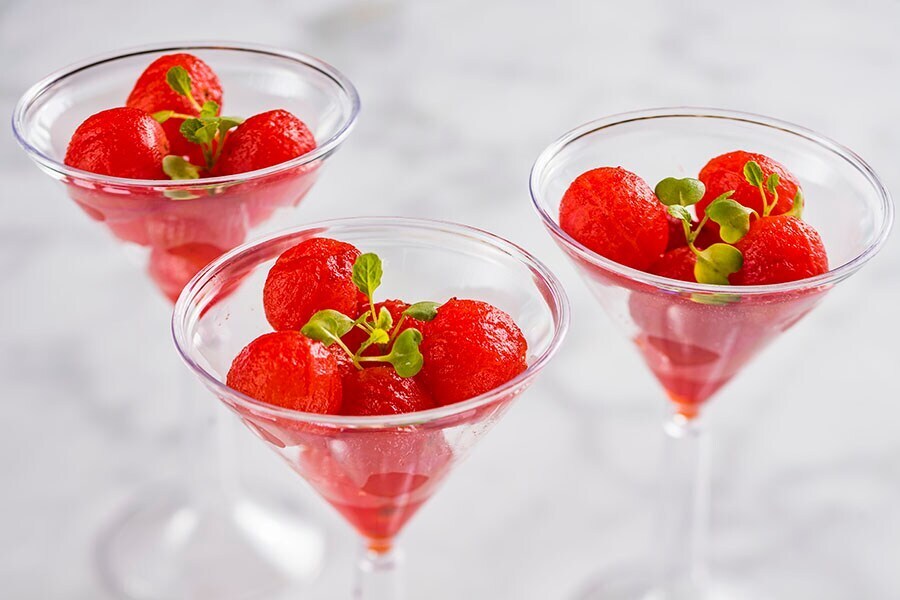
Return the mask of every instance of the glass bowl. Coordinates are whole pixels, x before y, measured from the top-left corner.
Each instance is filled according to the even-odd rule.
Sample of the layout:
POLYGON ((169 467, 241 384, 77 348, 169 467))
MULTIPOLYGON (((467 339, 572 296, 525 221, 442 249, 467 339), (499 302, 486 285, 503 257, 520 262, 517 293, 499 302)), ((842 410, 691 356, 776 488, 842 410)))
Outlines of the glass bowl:
POLYGON ((319 60, 305 55, 261 46, 203 43, 154 45, 103 56, 64 68, 33 85, 20 99, 11 118, 15 137, 26 152, 44 172, 65 184, 69 196, 93 219, 101 223, 121 241, 146 249, 149 275, 173 302, 185 283, 208 261, 247 240, 249 231, 266 223, 276 209, 295 206, 312 186, 325 159, 332 155, 348 136, 358 116, 360 104, 356 89, 339 71, 319 60), (139 180, 100 175, 67 166, 63 161, 68 142, 78 125, 89 116, 107 108, 122 106, 139 74, 158 56, 178 52, 192 53, 208 63, 219 76, 224 90, 223 111, 245 117, 272 109, 286 109, 305 122, 317 141, 316 149, 284 163, 246 173, 193 180, 139 180))
POLYGON ((208 266, 186 287, 174 309, 173 332, 179 354, 210 391, 298 473, 356 529, 364 543, 356 598, 393 598, 395 589, 393 544, 395 536, 516 398, 529 386, 558 349, 568 325, 568 304, 560 283, 546 267, 522 249, 484 231, 444 222, 396 218, 353 218, 313 224, 267 237, 235 249, 208 266), (271 330, 262 308, 262 289, 269 270, 282 252, 311 237, 326 236, 356 245, 363 252, 376 252, 384 262, 384 275, 377 299, 433 300, 441 303, 453 297, 486 300, 511 315, 528 341, 527 370, 502 385, 475 398, 425 411, 394 415, 353 417, 306 413, 268 405, 227 387, 225 380, 233 358, 254 338, 271 330))

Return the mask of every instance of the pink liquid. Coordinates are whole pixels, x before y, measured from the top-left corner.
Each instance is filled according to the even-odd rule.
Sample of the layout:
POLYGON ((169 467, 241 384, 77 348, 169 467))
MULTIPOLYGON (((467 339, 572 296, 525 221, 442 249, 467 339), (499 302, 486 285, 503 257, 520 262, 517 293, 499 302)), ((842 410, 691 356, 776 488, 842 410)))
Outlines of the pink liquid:
POLYGON ((704 403, 733 377, 762 349, 806 315, 819 301, 826 290, 822 288, 798 292, 786 292, 756 296, 729 296, 727 287, 718 295, 700 295, 666 291, 608 272, 574 257, 590 277, 590 282, 601 299, 616 299, 627 293, 627 315, 612 315, 625 319, 631 329, 636 329, 633 339, 648 365, 680 412, 687 417, 694 417, 704 403))
POLYGON ((392 539, 432 494, 448 472, 453 461, 453 452, 440 430, 420 430, 416 431, 398 431, 344 432, 332 438, 321 438, 301 450, 295 469, 366 538, 373 541, 392 539))
POLYGON ((700 406, 742 369, 757 353, 809 312, 821 297, 821 293, 798 295, 783 294, 776 297, 744 297, 720 304, 706 304, 694 298, 634 292, 629 301, 630 312, 640 330, 635 341, 648 366, 684 415, 690 417, 695 416, 700 406))
POLYGON ((149 249, 148 271, 153 281, 165 295, 174 301, 184 286, 201 268, 220 255, 246 241, 249 230, 267 221, 276 209, 297 204, 305 195, 316 179, 317 166, 303 166, 255 180, 205 190, 199 189, 189 193, 196 197, 182 198, 172 191, 166 196, 166 181, 160 181, 160 188, 155 190, 132 186, 97 186, 90 182, 71 179, 66 181, 69 195, 91 218, 102 223, 120 240, 149 249))
POLYGON ((329 427, 258 414, 245 407, 230 405, 242 418, 244 423, 278 451, 287 462, 365 538, 373 549, 385 550, 407 522, 432 495, 475 439, 497 420, 515 395, 511 394, 508 398, 423 426, 370 429, 358 429, 329 427))

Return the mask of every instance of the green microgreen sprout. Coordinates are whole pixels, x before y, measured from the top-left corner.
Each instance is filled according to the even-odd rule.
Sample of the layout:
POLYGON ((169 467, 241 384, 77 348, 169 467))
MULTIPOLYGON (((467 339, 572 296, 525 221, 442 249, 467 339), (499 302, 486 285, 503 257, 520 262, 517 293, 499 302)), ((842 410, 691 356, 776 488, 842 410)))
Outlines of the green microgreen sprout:
POLYGON ((746 207, 730 198, 732 192, 728 192, 715 199, 705 210, 705 218, 708 218, 719 225, 719 231, 721 239, 728 244, 735 244, 746 235, 750 227, 750 215, 759 215, 752 209, 746 207))
POLYGON ((655 194, 664 205, 669 206, 690 206, 695 204, 701 200, 705 193, 705 185, 699 179, 687 178, 679 179, 670 177, 662 180, 658 183, 655 189, 655 194))
POLYGON ((431 321, 437 314, 437 310, 441 304, 436 302, 426 301, 421 301, 412 305, 401 313, 400 317, 395 324, 390 334, 390 340, 394 340, 400 332, 407 319, 410 318, 422 321, 431 321))
MULTIPOLYGON (((224 145, 224 140, 228 131, 242 123, 243 118, 219 116, 220 105, 213 101, 206 101, 201 106, 192 93, 191 78, 187 70, 180 66, 174 66, 167 71, 166 80, 171 89, 180 95, 185 97, 199 114, 195 116, 171 110, 163 110, 153 113, 152 117, 159 123, 164 123, 172 118, 184 120, 178 130, 187 141, 200 145, 205 164, 203 168, 211 170, 221 155, 224 145)), ((185 173, 185 167, 172 170, 178 175, 185 173)), ((176 177, 166 170, 172 179, 183 179, 192 177, 176 177)), ((193 166, 198 170, 202 167, 193 166)))
POLYGON ((354 327, 354 321, 338 311, 329 309, 316 312, 301 329, 301 333, 312 339, 319 341, 327 347, 334 343, 338 344, 342 349, 352 356, 353 354, 341 339, 345 335, 354 327))
POLYGON ((736 247, 724 243, 716 243, 701 251, 695 251, 696 259, 694 270, 695 277, 699 283, 722 285, 729 285, 728 276, 740 270, 743 265, 743 255, 736 247))
POLYGON ((180 66, 174 66, 167 71, 166 76, 166 80, 171 89, 180 95, 185 96, 196 110, 200 111, 201 107, 192 94, 191 84, 192 84, 190 75, 184 67, 180 66))
POLYGON ((361 359, 376 362, 385 362, 390 363, 401 377, 411 377, 417 375, 424 363, 424 359, 418 347, 422 341, 423 337, 420 331, 413 328, 403 330, 394 341, 391 350, 386 356, 365 357, 361 359))
POLYGON ((732 199, 733 191, 721 194, 708 205, 700 222, 694 228, 691 212, 687 209, 701 200, 705 193, 705 186, 701 181, 690 178, 679 179, 673 178, 665 178, 657 184, 655 192, 660 201, 667 207, 668 214, 682 222, 687 245, 696 258, 694 270, 695 279, 700 283, 708 284, 729 285, 728 276, 741 268, 743 261, 742 253, 730 244, 736 243, 749 231, 749 216, 753 211, 744 207, 732 199), (703 250, 697 249, 695 242, 701 230, 710 220, 716 222, 720 227, 720 235, 725 243, 716 243, 703 250))
POLYGON ((301 330, 304 335, 327 346, 336 344, 347 354, 358 369, 363 369, 362 362, 375 362, 390 363, 400 377, 412 377, 420 371, 425 360, 418 348, 423 338, 421 331, 414 328, 401 329, 408 317, 421 321, 430 321, 436 316, 440 305, 434 302, 418 302, 406 309, 395 323, 389 310, 383 306, 377 311, 373 293, 381 284, 383 268, 381 259, 375 253, 367 253, 357 257, 352 269, 352 281, 360 292, 367 297, 368 308, 355 320, 337 311, 323 310, 314 314, 301 330), (369 336, 354 353, 341 339, 354 328, 360 329, 369 336), (385 354, 373 356, 363 354, 372 346, 378 346, 385 354))
POLYGON ((802 219, 802 214, 805 206, 805 202, 804 197, 801 190, 798 188, 797 192, 793 200, 792 208, 784 214, 792 216, 798 219, 802 219))
POLYGON ((705 193, 705 185, 699 180, 691 178, 676 179, 671 177, 660 180, 655 189, 655 193, 662 204, 666 206, 669 214, 682 222, 686 239, 690 247, 708 220, 705 215, 696 228, 692 228, 692 216, 687 207, 694 205, 702 199, 705 193))
POLYGON ((375 309, 374 294, 375 289, 381 285, 381 280, 383 273, 382 263, 379 257, 373 253, 367 253, 359 256, 355 262, 352 269, 352 280, 361 293, 367 297, 372 321, 377 321, 378 316, 375 309))
MULTIPOLYGON (((687 207, 696 204, 705 194, 704 184, 699 180, 688 178, 681 179, 665 178, 657 184, 655 192, 660 201, 667 207, 668 214, 682 222, 688 246, 696 257, 694 272, 695 278, 699 283, 729 285, 728 276, 740 270, 743 264, 743 254, 733 244, 738 243, 750 230, 751 216, 758 218, 768 217, 778 204, 780 177, 775 171, 766 177, 759 164, 752 160, 746 162, 743 168, 743 176, 748 183, 759 190, 763 205, 762 215, 732 199, 733 191, 726 192, 717 197, 705 208, 703 218, 694 229, 691 214, 687 207), (703 250, 698 249, 694 244, 702 228, 710 220, 719 225, 719 234, 724 243, 716 243, 703 250)), ((804 206, 803 192, 798 189, 791 208, 786 214, 801 219, 804 206)))
POLYGON ((746 181, 751 185, 759 189, 763 205, 763 217, 768 217, 777 205, 779 198, 777 187, 780 183, 780 177, 777 172, 773 172, 766 178, 759 164, 755 161, 750 161, 746 162, 743 168, 743 174, 746 181), (771 195, 771 202, 768 200, 771 195))

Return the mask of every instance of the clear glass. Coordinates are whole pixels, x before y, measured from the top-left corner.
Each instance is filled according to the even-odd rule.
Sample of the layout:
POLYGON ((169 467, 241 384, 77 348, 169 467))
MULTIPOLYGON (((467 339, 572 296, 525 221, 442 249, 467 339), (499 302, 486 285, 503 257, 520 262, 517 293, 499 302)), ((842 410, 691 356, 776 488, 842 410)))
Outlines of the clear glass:
POLYGON ((176 306, 173 324, 176 346, 189 367, 215 395, 353 526, 363 542, 354 597, 367 600, 400 598, 402 581, 397 579, 395 539, 410 518, 432 496, 449 473, 527 387, 556 351, 568 325, 568 304, 558 281, 542 264, 521 249, 486 232, 450 223, 396 218, 356 218, 314 224, 248 244, 215 261, 185 288, 176 306), (261 307, 262 289, 268 270, 283 251, 312 236, 326 236, 352 243, 365 252, 376 252, 385 263, 385 276, 378 297, 444 301, 454 296, 484 300, 508 312, 521 328, 528 342, 528 367, 525 372, 491 392, 460 403, 421 412, 377 417, 346 417, 305 413, 272 407, 231 390, 223 383, 233 357, 255 337, 270 330, 261 307))
MULTIPOLYGON (((63 183, 69 196, 87 215, 133 251, 159 290, 173 302, 185 284, 208 262, 274 224, 287 225, 293 210, 313 185, 325 161, 351 132, 359 111, 359 98, 352 84, 334 68, 309 56, 264 47, 210 43, 142 47, 93 59, 66 68, 33 85, 19 101, 12 118, 16 139, 43 171, 63 183), (139 74, 155 57, 174 52, 188 52, 202 58, 217 72, 225 90, 224 110, 242 117, 277 108, 289 110, 305 122, 317 140, 318 148, 286 163, 249 173, 190 181, 133 180, 99 175, 66 166, 62 161, 71 134, 85 118, 103 109, 122 105, 139 74)), ((299 514, 278 513, 236 493, 230 463, 220 457, 230 441, 217 412, 210 411, 207 402, 186 404, 195 417, 187 420, 184 481, 174 487, 139 496, 103 532, 99 553, 101 574, 119 596, 134 598, 240 598, 267 597, 300 575, 313 576, 322 560, 322 534, 299 514), (273 523, 291 548, 296 558, 288 564, 259 550, 269 542, 273 523)), ((195 382, 185 377, 184 397, 192 393, 195 382)))
POLYGON ((703 405, 758 353, 810 311, 831 287, 854 273, 879 250, 890 230, 893 211, 888 192, 869 166, 849 149, 800 127, 769 118, 712 109, 672 108, 617 115, 591 122, 564 135, 541 154, 532 170, 530 183, 533 202, 551 236, 579 267, 580 274, 608 314, 634 343, 671 401, 671 418, 663 425, 666 438, 661 521, 656 539, 659 557, 649 575, 622 587, 603 584, 585 597, 707 598, 716 593, 709 582, 703 549, 707 534, 708 510, 707 433, 700 417, 703 405), (581 173, 599 166, 621 166, 638 174, 652 185, 666 176, 694 177, 710 158, 738 148, 763 153, 788 166, 801 182, 807 202, 803 217, 821 233, 832 269, 824 275, 795 282, 765 286, 724 287, 676 281, 625 267, 596 254, 566 234, 558 224, 559 203, 571 182, 581 173))

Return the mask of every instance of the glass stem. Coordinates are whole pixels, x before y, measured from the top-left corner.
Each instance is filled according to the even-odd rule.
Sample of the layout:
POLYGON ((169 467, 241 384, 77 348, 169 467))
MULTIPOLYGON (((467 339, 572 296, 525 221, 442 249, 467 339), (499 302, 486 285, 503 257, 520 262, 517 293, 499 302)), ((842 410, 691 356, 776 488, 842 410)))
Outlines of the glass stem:
POLYGON ((354 600, 403 600, 405 596, 401 578, 402 556, 399 550, 392 548, 375 551, 368 544, 362 547, 357 565, 357 570, 353 596, 354 600))
POLYGON ((203 514, 230 509, 235 498, 236 477, 234 471, 234 457, 227 456, 232 451, 234 430, 230 425, 228 411, 186 372, 182 400, 185 404, 185 414, 191 415, 185 428, 184 457, 188 479, 186 483, 189 501, 194 509, 203 514))
POLYGON ((699 417, 689 418, 675 412, 664 424, 663 462, 659 534, 658 580, 665 599, 701 599, 707 596, 708 576, 706 557, 706 548, 709 526, 709 435, 699 417))

